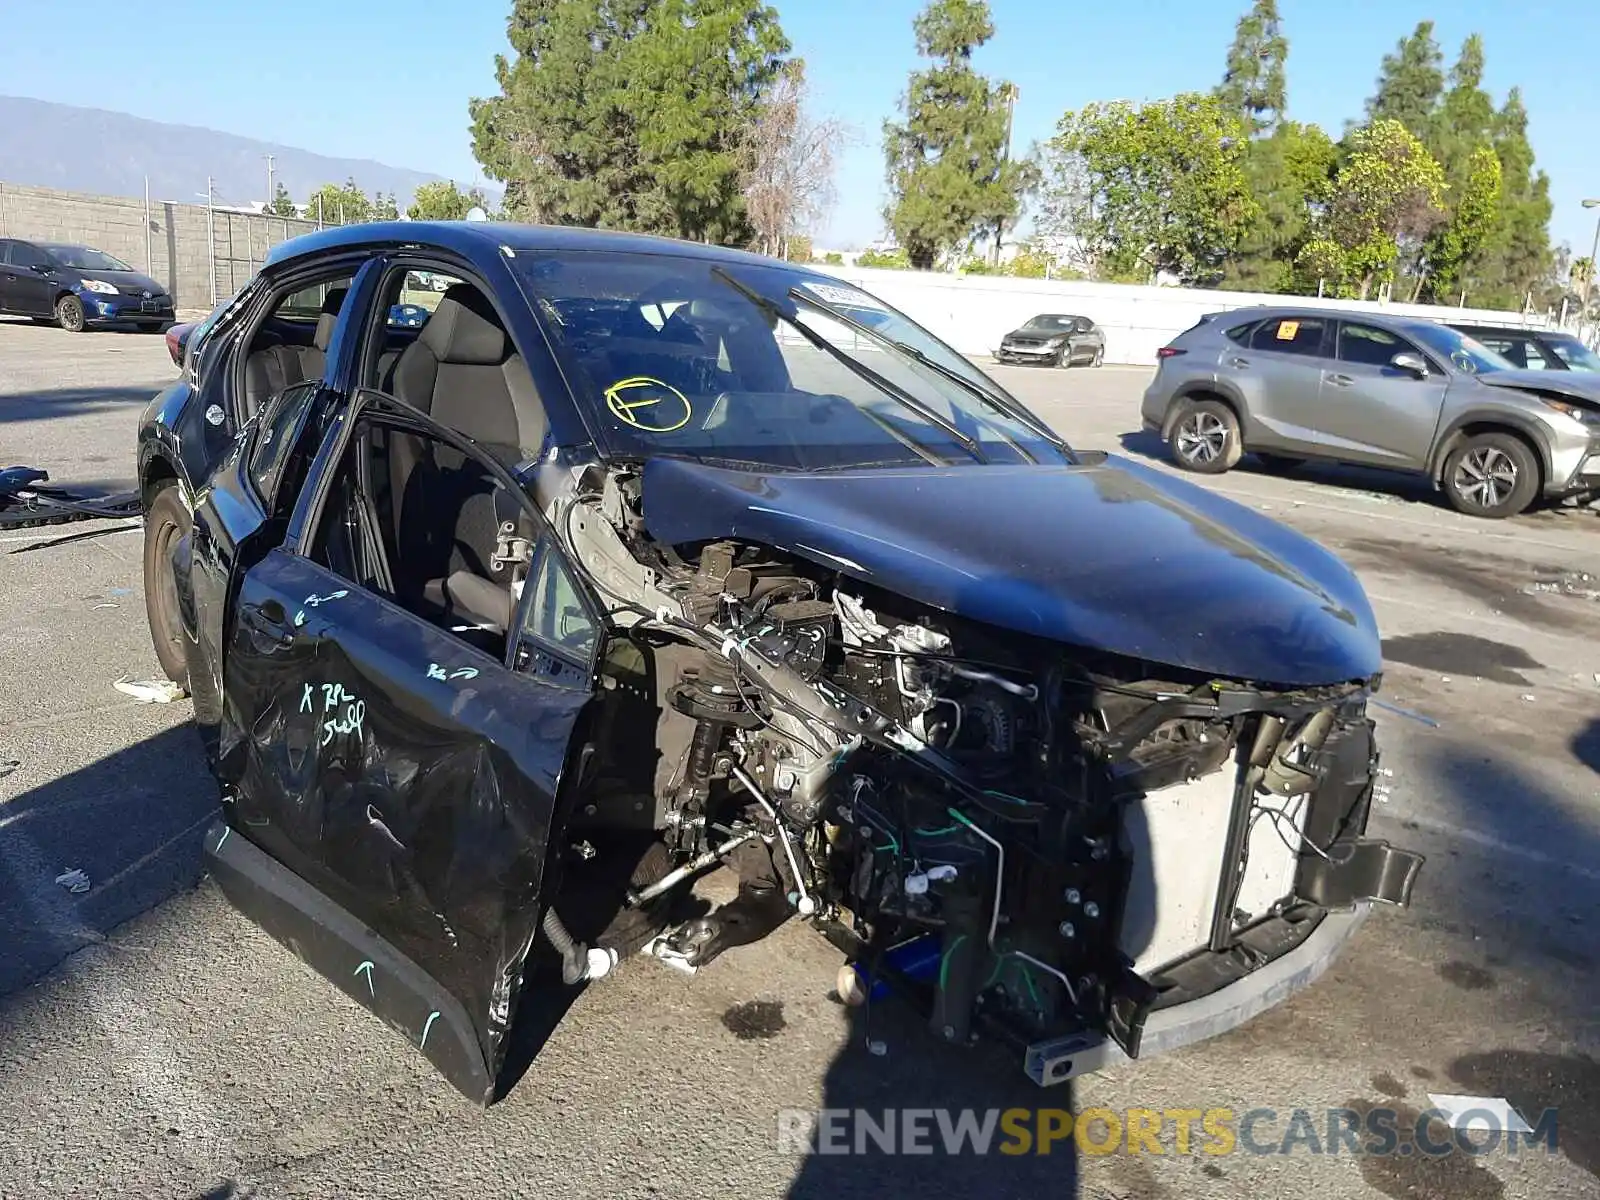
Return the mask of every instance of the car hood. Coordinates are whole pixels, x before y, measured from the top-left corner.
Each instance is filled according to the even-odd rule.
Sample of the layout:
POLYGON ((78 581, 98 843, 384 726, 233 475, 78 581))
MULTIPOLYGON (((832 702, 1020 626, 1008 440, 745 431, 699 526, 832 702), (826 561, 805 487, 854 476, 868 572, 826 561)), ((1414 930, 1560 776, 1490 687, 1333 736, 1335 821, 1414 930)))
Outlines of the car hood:
POLYGON ((1473 376, 1479 383, 1493 387, 1563 394, 1600 406, 1600 374, 1589 372, 1561 370, 1501 370, 1473 376))
POLYGON ((76 270, 68 268, 60 268, 61 274, 71 277, 108 282, 116 286, 120 291, 136 293, 147 289, 152 295, 166 295, 166 288, 146 275, 135 271, 76 270))
POLYGON ((1318 544, 1259 514, 1189 483, 1114 456, 1088 466, 998 465, 802 474, 720 468, 681 459, 653 458, 643 472, 643 512, 650 535, 673 545, 729 538, 761 543, 934 607, 1025 634, 1230 678, 1300 686, 1368 679, 1381 669, 1381 650, 1371 606, 1350 569, 1318 544))

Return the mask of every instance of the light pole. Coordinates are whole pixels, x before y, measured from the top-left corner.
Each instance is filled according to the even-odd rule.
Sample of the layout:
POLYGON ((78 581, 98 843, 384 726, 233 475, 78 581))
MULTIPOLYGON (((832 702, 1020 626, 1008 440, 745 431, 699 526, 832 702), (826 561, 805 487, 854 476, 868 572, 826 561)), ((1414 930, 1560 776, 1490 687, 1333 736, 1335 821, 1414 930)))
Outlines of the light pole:
MULTIPOLYGON (((1580 318, 1587 319, 1590 299, 1592 293, 1596 268, 1596 258, 1600 253, 1600 216, 1597 216, 1595 237, 1593 242, 1583 291, 1580 318)), ((1592 198, 1581 201, 1584 209, 1600 208, 1600 198, 1592 198)))

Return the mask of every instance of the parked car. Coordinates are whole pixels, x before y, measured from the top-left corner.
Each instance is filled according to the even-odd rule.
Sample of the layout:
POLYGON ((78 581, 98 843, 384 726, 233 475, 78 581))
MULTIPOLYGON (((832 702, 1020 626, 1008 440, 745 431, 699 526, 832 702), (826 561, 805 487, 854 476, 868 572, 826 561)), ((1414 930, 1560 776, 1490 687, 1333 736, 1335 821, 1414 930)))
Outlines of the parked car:
POLYGON ((71 332, 109 323, 132 323, 147 331, 157 331, 175 318, 172 298, 164 287, 108 253, 83 246, 0 238, 0 313, 51 321, 71 332))
POLYGON ((1561 330, 1502 327, 1457 323, 1451 323, 1451 327, 1469 336, 1505 359, 1518 369, 1547 370, 1570 370, 1600 373, 1600 357, 1573 334, 1561 330))
POLYGON ((1097 367, 1103 363, 1105 343, 1104 332, 1087 317, 1061 314, 1042 314, 1031 318, 1020 327, 1006 334, 994 356, 996 361, 1004 363, 1028 363, 1066 367, 1082 363, 1097 367))
POLYGON ((469 1097, 493 1100, 522 996, 603 979, 626 953, 689 972, 797 917, 844 951, 839 995, 851 1003, 892 985, 950 1042, 1000 1037, 1041 1085, 1225 1031, 1312 981, 1363 923, 1372 901, 1407 902, 1420 858, 1364 836, 1377 753, 1366 705, 1383 665, 1371 607, 1350 570, 1315 543, 1228 499, 1128 460, 1076 451, 962 356, 867 294, 803 267, 715 247, 585 229, 412 222, 335 228, 279 245, 142 417, 138 445, 149 621, 163 668, 187 682, 224 805, 204 844, 209 868, 235 905, 406 1037, 469 1097), (454 281, 419 330, 387 320, 406 270, 450 271, 454 281), (684 907, 691 878, 724 861, 740 876, 737 896, 710 913, 684 907), (309 332, 280 315, 322 297, 309 332))
POLYGON ((1538 497, 1556 498, 1600 490, 1600 378, 1585 374, 1521 371, 1479 342, 1447 326, 1424 319, 1287 307, 1250 308, 1208 315, 1158 352, 1158 371, 1142 399, 1144 428, 1161 433, 1180 467, 1205 474, 1227 471, 1248 451, 1272 466, 1287 467, 1312 458, 1425 473, 1460 512, 1500 519, 1521 512, 1538 497))

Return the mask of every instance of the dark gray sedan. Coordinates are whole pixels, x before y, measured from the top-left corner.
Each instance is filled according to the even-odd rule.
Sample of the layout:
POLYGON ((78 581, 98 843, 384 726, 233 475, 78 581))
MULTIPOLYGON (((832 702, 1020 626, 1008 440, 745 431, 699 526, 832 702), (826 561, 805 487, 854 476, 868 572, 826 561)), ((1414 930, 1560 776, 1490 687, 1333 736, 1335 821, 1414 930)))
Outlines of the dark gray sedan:
POLYGON ((1027 363, 1064 367, 1081 364, 1099 367, 1104 360, 1105 340, 1103 331, 1088 317, 1064 314, 1041 314, 1031 318, 1020 327, 1006 334, 994 355, 995 361, 1005 363, 1027 363))

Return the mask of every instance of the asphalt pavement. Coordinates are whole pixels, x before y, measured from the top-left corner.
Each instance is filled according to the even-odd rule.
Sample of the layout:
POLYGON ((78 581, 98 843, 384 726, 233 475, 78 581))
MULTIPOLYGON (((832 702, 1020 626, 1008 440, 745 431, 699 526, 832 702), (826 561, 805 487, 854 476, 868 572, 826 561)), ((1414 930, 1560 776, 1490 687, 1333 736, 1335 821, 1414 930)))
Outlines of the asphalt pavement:
MULTIPOLYGON (((27 549, 90 526, 0 533, 0 615, 6 676, 0 702, 0 1197, 875 1196, 1165 1198, 1258 1196, 1464 1200, 1600 1196, 1600 1008, 1594 999, 1600 900, 1600 514, 1544 511, 1496 524, 1456 516, 1414 482, 1376 472, 1315 468, 1274 476, 1248 464, 1206 485, 1315 536, 1357 569, 1380 617, 1388 664, 1379 721, 1387 788, 1370 832, 1429 855, 1411 909, 1379 911, 1321 982, 1230 1035, 1041 1093, 1006 1054, 942 1048, 890 1004, 871 1010, 886 1055, 868 1054, 860 1013, 829 998, 839 956, 797 923, 689 978, 639 960, 579 997, 505 1101, 486 1112, 466 1104, 406 1045, 235 913, 200 875, 199 836, 216 803, 182 704, 145 706, 114 690, 114 680, 156 676, 141 597, 140 536, 134 523, 97 523, 98 537, 27 549), (1249 1136, 1224 1155, 1173 1140, 1101 1155, 1109 1127, 1102 1118, 1086 1149, 1065 1138, 1049 1154, 801 1155, 779 1137, 785 1110, 1041 1108, 1088 1110, 1260 1110, 1249 1136), (1559 1151, 1411 1154, 1408 1127, 1439 1093, 1504 1098, 1529 1120, 1556 1108, 1559 1151), (1402 1135, 1393 1154, 1330 1152, 1327 1110, 1390 1111, 1402 1135), (88 877, 86 892, 56 881, 72 869, 88 877)), ((128 486, 139 409, 174 373, 160 338, 112 332, 77 335, 0 320, 0 462, 45 466, 58 481, 128 486)), ((995 368, 995 374, 1076 443, 1167 466, 1137 419, 1147 371, 995 368)))

